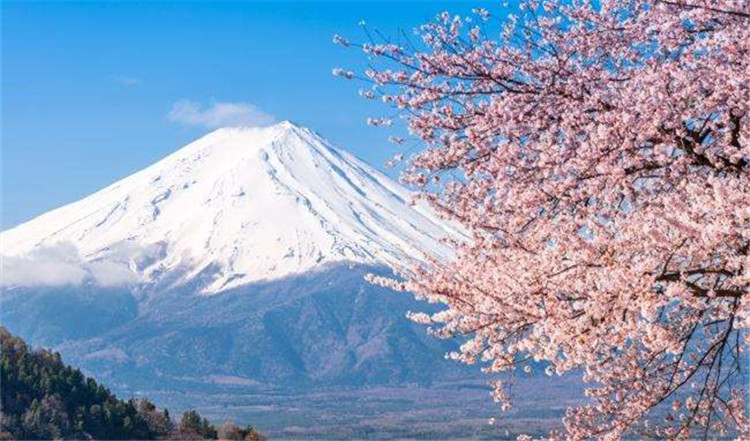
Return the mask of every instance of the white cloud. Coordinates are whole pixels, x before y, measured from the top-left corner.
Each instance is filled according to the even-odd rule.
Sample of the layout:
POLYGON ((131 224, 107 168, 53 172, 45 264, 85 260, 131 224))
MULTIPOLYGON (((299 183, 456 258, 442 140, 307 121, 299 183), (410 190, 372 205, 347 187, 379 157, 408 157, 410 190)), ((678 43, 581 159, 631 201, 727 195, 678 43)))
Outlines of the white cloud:
POLYGON ((261 126, 272 125, 275 121, 275 117, 262 111, 252 104, 240 102, 215 102, 207 106, 197 102, 188 100, 181 100, 174 103, 171 110, 167 115, 167 120, 189 126, 202 126, 210 128, 216 128, 230 126, 261 126))
POLYGON ((102 286, 119 286, 128 284, 135 281, 135 275, 126 262, 110 259, 102 259, 86 263, 81 257, 76 247, 71 243, 59 243, 51 246, 40 247, 23 256, 1 256, 0 261, 0 286, 51 286, 78 285, 86 281, 90 281, 102 286))
POLYGON ((120 286, 129 284, 135 280, 135 276, 128 266, 122 262, 110 260, 103 260, 88 263, 86 267, 91 277, 98 285, 105 286, 120 286))
POLYGON ((81 283, 87 275, 79 260, 77 251, 72 244, 60 244, 55 246, 38 249, 26 256, 3 256, 1 268, 2 277, 1 284, 5 286, 43 286, 76 285, 81 283))

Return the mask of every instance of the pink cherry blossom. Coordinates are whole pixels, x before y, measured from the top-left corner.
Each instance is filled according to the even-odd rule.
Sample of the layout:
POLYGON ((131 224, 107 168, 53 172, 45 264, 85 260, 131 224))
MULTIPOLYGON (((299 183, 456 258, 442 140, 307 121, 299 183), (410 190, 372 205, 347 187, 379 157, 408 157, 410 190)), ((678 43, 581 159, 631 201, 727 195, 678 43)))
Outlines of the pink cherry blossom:
MULTIPOLYGON (((534 362, 547 363, 549 375, 583 374, 590 402, 567 411, 565 438, 575 440, 651 436, 675 439, 726 433, 749 434, 745 398, 750 292, 750 0, 549 0, 526 3, 518 16, 502 20, 484 10, 476 11, 485 29, 445 12, 420 28, 420 41, 398 45, 369 38, 365 44, 350 43, 370 57, 370 67, 361 78, 373 86, 372 92, 404 117, 413 136, 424 148, 410 157, 403 180, 420 188, 420 195, 447 218, 462 223, 473 236, 467 243, 455 243, 456 259, 400 269, 403 281, 375 280, 447 308, 438 314, 410 314, 439 337, 470 336, 453 357, 466 363, 482 363, 488 373, 510 372, 534 362)), ((503 382, 495 383, 494 399, 505 405, 511 400, 503 382)), ((390 125, 378 117, 370 123, 390 125)))

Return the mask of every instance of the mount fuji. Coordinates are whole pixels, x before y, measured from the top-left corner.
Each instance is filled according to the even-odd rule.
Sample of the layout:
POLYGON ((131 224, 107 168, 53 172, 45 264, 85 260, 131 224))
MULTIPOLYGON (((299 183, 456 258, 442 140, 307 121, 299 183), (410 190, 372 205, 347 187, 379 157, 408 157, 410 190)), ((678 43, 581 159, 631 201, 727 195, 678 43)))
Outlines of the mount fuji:
MULTIPOLYGON (((405 419, 409 411, 436 405, 452 408, 451 395, 434 390, 433 385, 477 380, 478 369, 465 367, 443 357, 458 342, 437 340, 405 317, 407 310, 434 311, 436 306, 418 302, 409 293, 397 293, 364 281, 365 274, 392 275, 391 268, 427 257, 449 259, 452 254, 441 238, 464 240, 464 233, 419 204, 412 204, 407 189, 307 128, 284 122, 265 128, 227 128, 214 131, 160 161, 85 198, 1 233, 3 282, 0 288, 0 320, 8 329, 31 343, 57 349, 67 362, 77 366, 125 396, 144 393, 172 409, 198 408, 210 417, 246 419, 275 434, 291 434, 284 429, 313 421, 328 421, 325 433, 343 430, 360 408, 361 418, 374 418, 386 411, 405 419), (379 403, 367 412, 362 401, 379 403), (315 395, 313 400, 298 398, 302 392, 315 395), (414 390, 429 391, 428 400, 414 390), (377 395, 383 387, 396 392, 377 395)), ((468 392, 489 417, 487 389, 473 385, 468 392)), ((393 430, 402 430, 406 422, 396 422, 393 430)), ((461 411, 472 412, 477 408, 466 404, 461 411)), ((444 411, 435 417, 444 421, 444 411)))
POLYGON ((179 286, 200 279, 199 293, 210 295, 260 281, 276 280, 339 262, 394 266, 428 255, 442 259, 449 254, 439 239, 460 237, 460 233, 420 205, 411 206, 407 190, 347 152, 333 146, 316 133, 287 121, 265 128, 227 128, 214 131, 160 161, 81 200, 49 212, 0 235, 3 255, 20 257, 63 245, 75 247, 88 278, 101 281, 126 279, 131 285, 179 286))

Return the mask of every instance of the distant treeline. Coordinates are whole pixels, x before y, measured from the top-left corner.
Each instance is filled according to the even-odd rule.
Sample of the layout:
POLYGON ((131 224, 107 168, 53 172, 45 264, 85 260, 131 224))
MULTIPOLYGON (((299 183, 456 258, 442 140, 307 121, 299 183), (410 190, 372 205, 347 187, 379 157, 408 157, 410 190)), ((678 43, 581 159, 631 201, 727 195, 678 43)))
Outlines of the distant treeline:
POLYGON ((250 426, 244 429, 228 422, 217 428, 195 411, 185 412, 177 423, 172 419, 167 409, 161 411, 146 398, 121 400, 91 378, 87 378, 78 369, 64 365, 59 354, 42 349, 30 349, 23 340, 10 334, 5 328, 0 327, 1 364, 0 369, 0 439, 79 439, 126 440, 178 439, 182 440, 217 439, 259 441, 266 438, 250 426))

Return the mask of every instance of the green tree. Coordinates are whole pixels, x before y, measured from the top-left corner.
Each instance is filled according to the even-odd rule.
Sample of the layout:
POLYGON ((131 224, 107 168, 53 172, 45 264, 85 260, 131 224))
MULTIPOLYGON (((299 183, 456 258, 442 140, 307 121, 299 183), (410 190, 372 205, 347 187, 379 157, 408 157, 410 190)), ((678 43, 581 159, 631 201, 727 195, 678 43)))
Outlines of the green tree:
POLYGON ((163 413, 157 409, 155 404, 150 401, 146 398, 142 398, 137 401, 137 411, 139 416, 146 422, 149 432, 157 438, 166 436, 173 430, 174 425, 170 419, 168 411, 165 409, 163 413))
POLYGON ((194 410, 184 412, 179 424, 179 432, 181 436, 187 439, 193 439, 197 438, 208 439, 216 439, 218 434, 216 429, 206 418, 202 418, 198 412, 194 410))
POLYGON ((188 432, 200 433, 202 427, 202 423, 201 418, 197 411, 191 410, 183 413, 182 417, 179 424, 179 429, 181 433, 190 433, 188 432))
MULTIPOLYGON (((85 376, 77 369, 64 365, 59 354, 44 350, 32 350, 19 338, 12 336, 5 328, 0 327, 0 413, 0 439, 85 439, 112 440, 131 439, 136 440, 173 438, 178 439, 216 439, 218 435, 217 429, 206 419, 193 410, 183 413, 177 431, 167 409, 160 411, 153 402, 145 398, 124 401, 119 399, 104 386, 85 376)), ((237 429, 241 439, 260 441, 266 438, 248 437, 249 431, 237 429)))
POLYGON ((152 433, 146 420, 138 412, 134 403, 121 401, 105 387, 86 377, 77 369, 64 365, 59 354, 43 350, 32 350, 20 339, 12 335, 0 326, 0 396, 2 404, 0 415, 0 433, 4 438, 27 439, 87 438, 106 439, 151 439, 159 434, 152 433))

